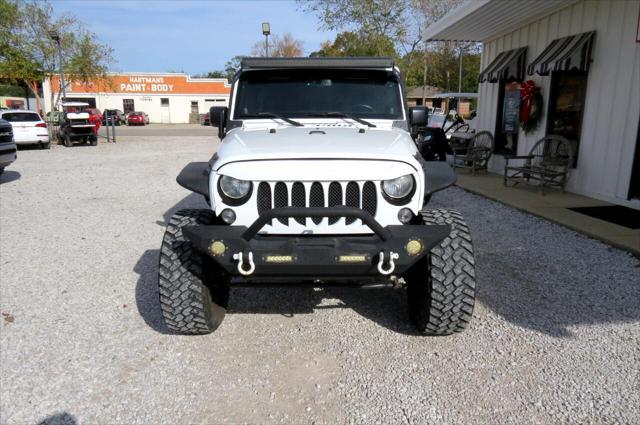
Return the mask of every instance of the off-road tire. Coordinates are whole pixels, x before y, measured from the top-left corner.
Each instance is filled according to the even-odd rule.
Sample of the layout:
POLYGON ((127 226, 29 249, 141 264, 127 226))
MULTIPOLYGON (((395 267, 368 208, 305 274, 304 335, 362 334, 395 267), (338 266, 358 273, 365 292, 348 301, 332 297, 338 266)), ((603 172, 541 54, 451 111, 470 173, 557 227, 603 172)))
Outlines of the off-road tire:
POLYGON ((64 138, 64 143, 65 147, 72 147, 73 145, 73 143, 70 136, 68 135, 67 134, 64 138))
POLYGON ((223 320, 225 316, 229 293, 228 278, 206 255, 196 250, 195 246, 182 235, 183 226, 215 224, 216 218, 211 210, 180 210, 172 216, 166 230, 160 251, 158 284, 161 309, 165 323, 170 330, 184 334, 207 334, 216 330, 223 320))
POLYGON ((464 330, 471 321, 475 300, 475 272, 472 242, 469 230, 461 214, 455 211, 444 209, 423 209, 421 213, 425 225, 449 224, 452 232, 429 252, 423 261, 412 267, 406 275, 408 304, 410 317, 421 333, 432 335, 447 335, 464 330))

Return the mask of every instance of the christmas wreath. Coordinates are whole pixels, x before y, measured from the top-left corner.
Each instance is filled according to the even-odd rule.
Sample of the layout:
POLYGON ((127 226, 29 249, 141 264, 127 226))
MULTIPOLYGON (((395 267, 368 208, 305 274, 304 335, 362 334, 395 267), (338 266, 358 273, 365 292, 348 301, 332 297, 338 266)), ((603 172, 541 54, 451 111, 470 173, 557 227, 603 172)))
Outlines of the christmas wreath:
POLYGON ((539 125, 543 109, 543 99, 540 92, 540 88, 536 86, 534 80, 528 80, 520 86, 520 125, 523 131, 527 134, 535 130, 539 125))

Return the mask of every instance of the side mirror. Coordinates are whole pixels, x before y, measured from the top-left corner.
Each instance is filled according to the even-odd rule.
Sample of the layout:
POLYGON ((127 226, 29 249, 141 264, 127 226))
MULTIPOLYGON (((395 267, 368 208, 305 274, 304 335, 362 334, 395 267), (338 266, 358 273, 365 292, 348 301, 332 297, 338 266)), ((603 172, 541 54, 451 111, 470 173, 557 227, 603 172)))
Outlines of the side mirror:
POLYGON ((417 106, 409 108, 409 119, 411 127, 425 127, 428 122, 428 108, 424 106, 417 106))
POLYGON ((224 136, 225 132, 228 109, 227 107, 214 106, 210 108, 209 113, 210 125, 218 128, 218 135, 221 140, 224 136))

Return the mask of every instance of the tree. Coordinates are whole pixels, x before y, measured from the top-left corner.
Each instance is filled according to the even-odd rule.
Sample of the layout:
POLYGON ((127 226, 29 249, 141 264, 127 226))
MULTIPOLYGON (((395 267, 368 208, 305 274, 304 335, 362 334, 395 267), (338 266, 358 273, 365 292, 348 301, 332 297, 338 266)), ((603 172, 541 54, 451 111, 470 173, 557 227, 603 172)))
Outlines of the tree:
MULTIPOLYGON (((412 0, 297 0, 299 6, 302 10, 316 14, 319 20, 321 28, 331 30, 341 30, 357 36, 356 41, 365 43, 366 47, 362 50, 378 55, 379 51, 386 52, 385 55, 390 55, 389 42, 393 47, 393 56, 397 56, 398 51, 409 68, 414 59, 415 53, 420 44, 421 38, 421 27, 417 23, 412 12, 412 0)), ((345 35, 349 37, 353 39, 353 35, 345 35)), ((336 42, 340 42, 337 38, 336 42)))
POLYGON ((0 0, 0 75, 6 82, 24 84, 29 87, 38 101, 41 101, 37 90, 33 90, 33 82, 40 81, 46 77, 58 72, 59 68, 56 43, 51 39, 50 32, 55 32, 59 35, 63 58, 62 68, 68 81, 77 81, 86 82, 98 79, 106 79, 108 67, 113 61, 111 48, 99 42, 94 34, 90 32, 73 16, 66 15, 54 19, 52 6, 46 1, 39 2, 35 1, 21 2, 10 0, 0 0))
POLYGON ((315 13, 318 17, 322 29, 343 30, 334 41, 324 43, 319 51, 311 54, 318 56, 393 56, 403 72, 409 86, 427 84, 445 88, 457 88, 460 48, 463 54, 463 66, 472 66, 463 73, 463 87, 472 88, 472 81, 477 80, 477 72, 473 64, 479 61, 479 49, 477 43, 433 42, 423 41, 422 30, 437 21, 454 8, 461 4, 462 0, 298 0, 298 5, 305 11, 315 13))
POLYGON ((226 75, 224 71, 216 70, 214 71, 210 71, 204 74, 197 74, 192 77, 196 78, 226 78, 226 75))
POLYGON ((231 82, 236 72, 240 67, 240 62, 243 56, 234 56, 233 58, 226 62, 224 70, 218 70, 210 71, 204 74, 197 74, 193 76, 196 78, 226 78, 228 82, 231 82))
MULTIPOLYGON (((458 90, 459 64, 460 53, 463 57, 463 73, 462 90, 475 92, 477 88, 477 80, 479 72, 480 44, 471 42, 433 42, 425 40, 422 47, 422 60, 418 60, 414 68, 412 76, 423 81, 427 81, 427 84, 433 84, 446 90, 458 90)), ((425 28, 431 25, 462 4, 464 0, 412 0, 411 6, 412 12, 421 26, 425 28)))
POLYGON ((353 32, 343 32, 338 34, 333 42, 329 41, 323 43, 320 50, 312 53, 310 56, 383 56, 398 57, 397 53, 395 49, 393 41, 388 37, 384 36, 367 36, 353 32))
POLYGON ((298 4, 304 11, 313 13, 317 15, 322 28, 330 30, 353 30, 367 36, 373 35, 378 36, 383 35, 393 39, 398 39, 405 35, 406 13, 409 5, 408 0, 298 0, 298 4))
MULTIPOLYGON (((269 45, 269 57, 299 57, 303 56, 303 45, 302 41, 296 39, 289 33, 287 33, 280 37, 276 35, 272 36, 269 45)), ((267 56, 266 47, 265 42, 259 41, 252 46, 252 56, 267 56)))

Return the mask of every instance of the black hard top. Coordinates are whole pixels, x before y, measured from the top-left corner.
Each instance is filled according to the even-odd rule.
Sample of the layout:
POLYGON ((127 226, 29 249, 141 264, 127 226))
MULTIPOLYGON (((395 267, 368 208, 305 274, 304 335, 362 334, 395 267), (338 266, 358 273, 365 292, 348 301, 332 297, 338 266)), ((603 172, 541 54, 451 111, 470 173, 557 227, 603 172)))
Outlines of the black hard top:
POLYGON ((394 67, 394 59, 387 57, 319 57, 297 58, 269 58, 247 57, 241 60, 241 71, 260 69, 289 69, 293 68, 306 69, 331 68, 354 69, 386 69, 394 67))

